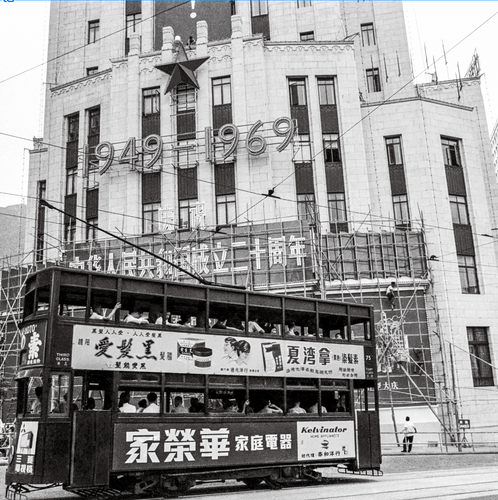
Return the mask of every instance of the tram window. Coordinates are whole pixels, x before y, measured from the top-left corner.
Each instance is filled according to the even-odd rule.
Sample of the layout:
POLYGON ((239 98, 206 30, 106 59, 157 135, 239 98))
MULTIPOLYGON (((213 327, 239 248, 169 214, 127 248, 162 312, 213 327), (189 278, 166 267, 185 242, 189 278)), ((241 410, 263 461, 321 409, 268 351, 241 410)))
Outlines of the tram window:
POLYGON ((47 287, 42 287, 38 288, 38 298, 36 306, 36 311, 37 313, 44 312, 48 311, 49 307, 49 302, 50 290, 49 286, 45 286, 47 287))
POLYGON ((166 412, 173 414, 204 413, 205 409, 204 402, 204 392, 200 389, 196 390, 194 389, 190 391, 180 390, 168 390, 166 393, 166 412))
MULTIPOLYGON (((44 394, 42 380, 41 376, 33 376, 28 379, 24 379, 27 381, 26 402, 23 409, 23 413, 28 413, 39 415, 41 414, 41 411, 44 394)), ((22 393, 24 394, 24 390, 22 393)))
POLYGON ((251 408, 252 408, 256 414, 263 411, 269 400, 273 406, 274 405, 283 411, 286 405, 283 387, 283 379, 277 378, 251 377, 249 380, 249 399, 251 408))
POLYGON ((83 409, 83 376, 74 376, 73 378, 72 387, 73 409, 77 409, 79 408, 83 409))
MULTIPOLYGON (((168 300, 167 305, 168 309, 167 314, 170 319, 166 318, 168 322, 174 323, 180 327, 190 327, 205 328, 206 322, 206 302, 202 300, 173 297, 168 296, 168 300)), ((163 315, 162 308, 159 311, 160 324, 162 324, 163 315)))
POLYGON ((287 413, 292 414, 296 414, 300 413, 299 408, 303 409, 305 413, 318 399, 318 389, 317 385, 318 381, 316 379, 304 378, 287 378, 287 413))
POLYGON ((354 406, 355 410, 361 411, 365 411, 367 409, 366 392, 366 387, 355 387, 354 392, 354 406))
POLYGON ((208 413, 240 413, 244 407, 244 402, 246 399, 246 393, 245 389, 234 390, 224 389, 210 389, 208 395, 208 413))
POLYGON ((60 287, 59 308, 59 315, 71 317, 84 317, 86 304, 87 288, 67 285, 65 285, 60 287))
POLYGON ((349 391, 334 391, 322 390, 322 404, 327 410, 327 412, 336 412, 349 413, 351 408, 350 403, 350 395, 349 391))
POLYGON ((50 379, 50 389, 49 416, 67 416, 69 412, 69 406, 73 402, 68 401, 69 381, 69 374, 64 374, 52 373, 50 379))
POLYGON ((347 338, 347 317, 341 317, 333 316, 326 314, 320 314, 319 319, 319 325, 321 332, 321 337, 339 340, 341 339, 343 340, 347 338))
POLYGON ((113 396, 113 374, 108 372, 87 372, 85 390, 85 396, 83 401, 85 410, 87 407, 88 398, 93 398, 95 405, 95 410, 109 410, 112 408, 113 396))
POLYGON ((34 302, 35 298, 35 294, 34 290, 26 294, 24 298, 24 311, 23 318, 25 319, 34 313, 35 309, 35 305, 34 302))
POLYGON ((241 331, 245 331, 244 321, 245 323, 245 305, 241 304, 233 304, 211 303, 210 306, 210 326, 215 329, 228 329, 241 331))
MULTIPOLYGON (((117 294, 114 292, 92 292, 91 301, 91 309, 89 312, 89 318, 95 312, 104 316, 104 317, 108 317, 113 310, 117 303, 117 294), (101 308, 102 312, 98 312, 101 308)), ((112 317, 109 319, 113 319, 112 317)))
POLYGON ((286 335, 295 335, 309 337, 316 337, 316 315, 313 313, 305 313, 288 312, 286 315, 286 335))
POLYGON ((364 321, 360 323, 351 324, 351 340, 370 340, 370 326, 369 321, 364 321))

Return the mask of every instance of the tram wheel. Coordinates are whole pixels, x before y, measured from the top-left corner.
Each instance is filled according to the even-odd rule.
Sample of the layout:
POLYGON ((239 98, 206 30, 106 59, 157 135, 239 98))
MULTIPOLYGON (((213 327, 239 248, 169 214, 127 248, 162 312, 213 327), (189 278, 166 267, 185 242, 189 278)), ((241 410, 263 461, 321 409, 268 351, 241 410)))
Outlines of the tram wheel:
POLYGON ((195 481, 191 480, 182 480, 176 479, 175 481, 168 484, 164 484, 163 491, 164 498, 176 498, 184 494, 195 485, 195 481))
POLYGON ((249 478, 245 478, 241 480, 244 484, 250 488, 254 488, 260 484, 263 480, 263 478, 255 477, 251 477, 249 478))
POLYGON ((265 478, 265 483, 272 489, 279 490, 277 489, 282 489, 283 485, 281 482, 275 479, 270 476, 265 478))

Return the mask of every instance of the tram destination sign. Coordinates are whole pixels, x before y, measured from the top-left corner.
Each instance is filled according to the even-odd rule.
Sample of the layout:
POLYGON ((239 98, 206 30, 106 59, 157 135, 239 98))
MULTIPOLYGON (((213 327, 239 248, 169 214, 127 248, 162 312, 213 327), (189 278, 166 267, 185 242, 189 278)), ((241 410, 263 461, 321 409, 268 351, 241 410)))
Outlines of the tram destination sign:
POLYGON ((168 331, 84 325, 74 325, 71 366, 75 369, 122 371, 162 372, 279 377, 288 377, 365 379, 365 353, 362 345, 330 343, 265 337, 261 338, 238 336, 239 330, 223 330, 224 334, 207 334, 188 332, 188 328, 180 327, 168 331))
POLYGON ((140 467, 151 469, 177 468, 182 465, 190 467, 225 466, 308 461, 334 461, 353 458, 355 453, 354 424, 351 420, 286 422, 281 420, 277 422, 264 422, 250 417, 244 422, 217 424, 211 425, 194 421, 186 422, 184 414, 177 422, 162 423, 150 422, 139 424, 125 423, 116 425, 113 455, 113 470, 135 470, 140 467))

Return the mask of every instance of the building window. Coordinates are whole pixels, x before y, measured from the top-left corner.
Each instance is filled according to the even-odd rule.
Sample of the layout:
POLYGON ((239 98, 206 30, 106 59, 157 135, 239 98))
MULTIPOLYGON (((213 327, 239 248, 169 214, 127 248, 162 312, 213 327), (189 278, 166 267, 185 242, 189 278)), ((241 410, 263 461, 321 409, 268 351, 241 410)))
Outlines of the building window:
POLYGON ((130 43, 129 41, 132 34, 141 34, 141 13, 134 13, 126 15, 126 25, 125 48, 125 53, 128 54, 130 47, 130 43))
POLYGON ((147 89, 143 90, 143 114, 146 116, 153 114, 160 114, 160 97, 159 88, 153 88, 151 89, 147 89))
POLYGON ((345 193, 328 193, 328 206, 329 220, 332 228, 338 224, 342 224, 347 222, 347 218, 345 197, 345 193))
POLYGON ((310 7, 312 4, 311 0, 297 0, 297 7, 299 8, 310 7))
POLYGON ((152 134, 160 135, 160 97, 159 88, 144 89, 142 92, 142 138, 145 138, 152 134))
POLYGON ((304 78, 294 79, 289 79, 290 103, 291 107, 294 106, 307 106, 306 87, 306 82, 304 78))
POLYGON ((445 167, 446 166, 461 167, 461 161, 458 141, 453 139, 442 138, 441 142, 443 150, 445 167))
POLYGON ((484 327, 467 327, 467 334, 474 387, 489 386, 494 386, 493 371, 488 340, 488 328, 484 327))
POLYGON ((213 111, 213 129, 216 131, 224 125, 232 122, 231 91, 231 77, 214 78, 212 81, 213 111))
POLYGON ((462 293, 465 294, 479 294, 479 291, 477 275, 477 270, 474 256, 458 255, 458 262, 461 285, 462 293))
POLYGON ((99 36, 100 22, 99 20, 88 21, 88 44, 94 43, 98 40, 99 36))
POLYGON ((97 239, 98 230, 97 229, 98 222, 99 200, 99 188, 87 190, 86 195, 86 241, 92 241, 97 239))
POLYGON ((64 242, 74 242, 76 235, 76 207, 77 197, 76 193, 72 194, 67 194, 64 198, 64 242))
POLYGON ((316 219, 316 207, 315 196, 312 192, 307 194, 298 194, 297 197, 298 219, 303 221, 307 221, 311 223, 314 223, 316 219))
POLYGON ((100 107, 89 109, 88 114, 89 123, 88 134, 88 138, 89 154, 90 168, 98 166, 98 161, 94 154, 96 146, 100 143, 100 107))
POLYGON ((256 0, 252 0, 251 3, 251 14, 253 17, 258 16, 267 15, 268 13, 268 4, 267 0, 260 1, 256 0))
POLYGON ((143 223, 143 234, 149 234, 158 232, 159 222, 159 215, 160 203, 148 203, 143 205, 142 217, 143 223))
POLYGON ((361 25, 361 30, 362 44, 363 46, 367 46, 376 45, 374 29, 373 23, 367 23, 361 25))
POLYGON ((66 155, 66 168, 74 167, 78 165, 78 157, 79 135, 79 114, 75 114, 67 117, 67 126, 68 134, 67 132, 66 155))
POLYGON ((72 167, 67 169, 66 170, 66 195, 71 195, 76 193, 77 177, 77 167, 72 167))
POLYGON ((159 228, 159 214, 161 202, 161 172, 154 172, 152 173, 142 174, 142 230, 144 234, 157 233, 159 228))
POLYGON ((379 72, 379 68, 366 69, 367 87, 367 91, 371 93, 376 92, 381 92, 381 85, 379 72))
POLYGON ((304 32, 300 33, 300 40, 303 41, 314 41, 314 31, 307 31, 309 32, 304 32))
POLYGON ((212 80, 213 98, 213 106, 225 105, 226 104, 231 104, 231 77, 227 76, 229 77, 216 78, 212 80))
POLYGON ((453 224, 469 225, 469 220, 467 204, 466 197, 462 196, 450 195, 449 197, 451 210, 452 220, 453 224))
POLYGON ((334 78, 319 78, 317 81, 318 86, 319 100, 319 106, 332 105, 336 105, 335 91, 334 84, 334 78))
POLYGON ((179 230, 188 230, 192 229, 191 224, 191 210, 198 201, 197 174, 197 167, 192 167, 188 168, 182 168, 177 170, 178 193, 179 207, 179 230))
POLYGON ((224 164, 215 165, 215 187, 216 203, 217 225, 236 224, 236 214, 235 178, 235 171, 233 162, 224 164))
POLYGON ((388 161, 389 166, 399 165, 403 165, 403 162, 401 146, 401 136, 385 138, 386 144, 387 155, 388 161))
POLYGON ((197 96, 196 89, 193 87, 182 83, 177 86, 174 93, 176 116, 176 132, 179 140, 195 139, 196 129, 196 100, 197 96))
POLYGON ((406 193, 401 195, 395 195, 392 197, 394 210, 395 226, 398 228, 402 228, 406 229, 410 227, 409 214, 408 201, 406 193))
POLYGON ((216 202, 217 224, 220 225, 224 225, 235 224, 236 220, 236 201, 235 194, 231 195, 222 195, 216 196, 216 202))
POLYGON ((89 67, 91 68, 87 68, 86 72, 87 76, 91 76, 97 73, 98 73, 98 67, 89 67))
POLYGON ((179 200, 179 230, 191 230, 190 217, 190 212, 193 207, 198 200, 197 198, 193 199, 179 200))
POLYGON ((326 163, 335 162, 340 162, 341 160, 339 144, 338 134, 323 134, 323 142, 324 160, 326 163))

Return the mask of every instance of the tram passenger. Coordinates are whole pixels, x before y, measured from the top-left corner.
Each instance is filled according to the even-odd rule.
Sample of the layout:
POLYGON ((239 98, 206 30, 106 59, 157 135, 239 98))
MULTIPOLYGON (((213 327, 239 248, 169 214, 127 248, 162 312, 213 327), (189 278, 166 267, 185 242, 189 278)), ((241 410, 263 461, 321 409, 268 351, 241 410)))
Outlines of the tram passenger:
POLYGON ((299 336, 299 334, 296 330, 296 326, 294 322, 289 322, 287 325, 286 335, 293 336, 299 336))
POLYGON ((171 413, 189 413, 189 411, 183 404, 183 397, 181 396, 176 396, 174 399, 174 406, 171 410, 171 413))
POLYGON ((140 413, 144 412, 145 408, 147 408, 147 399, 143 398, 138 402, 138 407, 137 412, 140 413))
POLYGON ((140 308, 136 308, 138 309, 135 309, 129 314, 124 318, 124 321, 129 323, 142 324, 147 324, 148 320, 143 316, 143 310, 140 308))
POLYGON ((227 324, 226 326, 227 320, 227 318, 220 316, 217 320, 215 324, 210 328, 215 329, 227 329, 227 324))
POLYGON ((86 410, 92 411, 95 410, 96 406, 95 399, 92 397, 88 397, 87 400, 86 406, 86 410))
POLYGON ((191 327, 195 326, 192 323, 192 318, 190 315, 183 313, 182 315, 181 313, 179 324, 178 322, 177 326, 186 327, 191 327))
POLYGON ((131 404, 130 405, 130 401, 131 397, 129 392, 126 391, 121 393, 118 406, 120 412, 125 413, 136 413, 137 411, 135 406, 131 404))
POLYGON ((257 316, 253 316, 248 323, 248 332, 251 333, 258 333, 262 334, 266 332, 265 331, 258 323, 259 319, 257 316))
POLYGON ((236 399, 228 398, 224 398, 222 402, 223 410, 223 412, 232 413, 237 413, 239 412, 239 408, 236 399))
POLYGON ((121 304, 122 303, 118 302, 107 316, 104 314, 103 309, 100 303, 97 302, 93 304, 92 309, 92 314, 90 315, 90 319, 93 320, 105 320, 109 321, 109 320, 113 319, 114 316, 117 310, 121 308, 121 304))
POLYGON ((143 413, 159 413, 159 407, 157 404, 157 394, 153 392, 150 392, 147 396, 147 406, 143 411, 143 413))
POLYGON ((264 414, 282 414, 283 410, 274 404, 269 400, 265 400, 263 408, 257 413, 264 414))
POLYGON ((335 334, 334 338, 338 340, 344 340, 344 338, 342 334, 338 332, 338 333, 335 334))
MULTIPOLYGON (((313 413, 317 414, 318 412, 319 405, 318 404, 318 400, 315 404, 308 408, 307 413, 313 413)), ((321 412, 322 414, 327 413, 327 409, 323 406, 321 406, 321 412)))
MULTIPOLYGON (((181 326, 176 323, 171 322, 171 313, 169 312, 166 313, 166 318, 165 325, 168 326, 172 326, 176 327, 181 326)), ((163 323, 163 319, 162 315, 159 315, 155 321, 155 324, 158 325, 162 325, 163 323)))
POLYGON ((288 413, 291 414, 301 414, 306 413, 306 410, 305 409, 301 407, 301 403, 300 399, 296 398, 295 398, 293 402, 293 406, 292 407, 288 409, 288 413))
POLYGON ((39 386, 35 388, 35 397, 36 397, 35 401, 33 401, 31 408, 31 413, 37 413, 37 414, 41 413, 41 407, 42 399, 43 387, 39 386))

